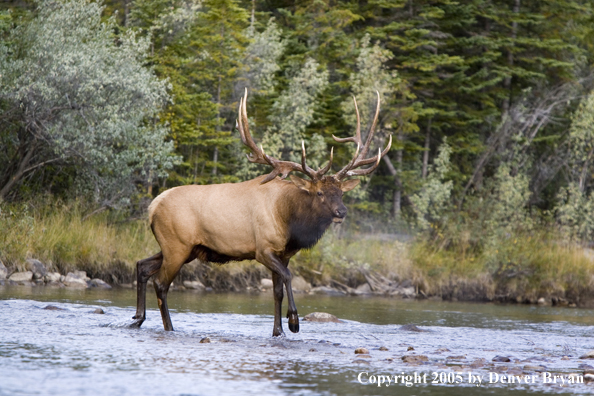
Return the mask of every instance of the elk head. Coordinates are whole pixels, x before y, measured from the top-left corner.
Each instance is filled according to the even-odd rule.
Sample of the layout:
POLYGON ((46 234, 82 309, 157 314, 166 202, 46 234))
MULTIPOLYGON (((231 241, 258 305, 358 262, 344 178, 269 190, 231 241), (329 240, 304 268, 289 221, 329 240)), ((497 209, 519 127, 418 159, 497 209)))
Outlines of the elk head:
POLYGON ((356 113, 357 125, 354 137, 338 138, 333 135, 334 140, 340 143, 347 142, 352 142, 357 145, 355 154, 351 161, 334 175, 324 175, 331 169, 333 158, 333 147, 330 152, 330 157, 327 165, 317 170, 310 168, 306 163, 306 154, 304 142, 302 140, 301 163, 279 160, 266 154, 261 146, 256 145, 249 130, 246 106, 247 98, 247 88, 244 97, 240 99, 237 125, 242 141, 252 152, 248 157, 249 162, 270 165, 274 169, 262 180, 262 184, 269 182, 278 176, 283 180, 293 171, 300 172, 308 176, 310 180, 303 179, 291 174, 290 178, 294 185, 308 193, 312 200, 312 208, 318 211, 317 215, 331 218, 332 222, 340 223, 344 220, 347 210, 342 200, 343 193, 351 190, 359 184, 359 179, 344 180, 348 177, 367 175, 374 171, 379 164, 382 157, 389 151, 392 141, 391 134, 388 143, 384 150, 378 149, 377 155, 365 159, 372 141, 380 110, 380 100, 379 91, 377 95, 377 102, 375 115, 364 144, 361 137, 360 117, 356 100, 353 96, 356 113), (356 169, 366 165, 372 165, 368 168, 356 169))

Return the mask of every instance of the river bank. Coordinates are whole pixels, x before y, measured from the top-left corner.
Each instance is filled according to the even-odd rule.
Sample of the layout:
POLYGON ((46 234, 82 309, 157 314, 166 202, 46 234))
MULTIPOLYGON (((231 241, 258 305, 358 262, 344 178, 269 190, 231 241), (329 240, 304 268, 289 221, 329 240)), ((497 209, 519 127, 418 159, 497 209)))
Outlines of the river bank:
MULTIPOLYGON (((508 285, 511 279, 505 279, 497 285, 496 279, 487 275, 473 279, 459 277, 446 282, 441 282, 439 286, 428 284, 426 280, 410 278, 401 279, 397 274, 392 274, 392 279, 379 272, 363 268, 351 268, 342 272, 332 271, 340 280, 335 279, 317 270, 304 269, 303 262, 299 261, 295 271, 292 285, 294 293, 334 296, 381 296, 396 299, 423 299, 453 301, 494 302, 558 306, 571 308, 580 307, 594 307, 594 301, 591 292, 577 294, 575 290, 557 290, 553 293, 538 295, 528 295, 525 290, 510 291, 508 285), (426 290, 438 290, 431 293, 426 290)), ((172 290, 204 293, 217 292, 236 292, 265 293, 272 291, 272 281, 268 272, 261 264, 253 262, 241 263, 231 263, 224 266, 213 265, 195 261, 187 264, 171 286, 172 290)), ((136 289, 132 268, 127 276, 122 276, 120 267, 119 277, 125 282, 118 282, 118 277, 104 274, 89 274, 81 269, 63 273, 56 271, 52 265, 48 265, 36 259, 26 259, 21 272, 14 267, 10 270, 0 262, 0 286, 50 287, 76 289, 96 288, 101 289, 119 288, 124 289, 136 289)), ((152 281, 147 285, 152 288, 152 281)))
MULTIPOLYGON (((511 235, 497 244, 479 249, 467 243, 450 244, 440 241, 433 241, 409 234, 374 234, 357 232, 348 222, 338 227, 331 227, 314 248, 302 251, 291 260, 290 268, 295 277, 293 285, 297 292, 337 295, 377 295, 413 299, 440 299, 450 301, 496 302, 587 307, 594 307, 594 251, 577 245, 560 243, 554 233, 538 231, 525 235, 511 235)), ((117 212, 100 213, 89 216, 89 210, 78 202, 0 207, 0 228, 11 231, 0 234, 0 282, 8 284, 44 285, 58 287, 110 287, 134 288, 136 261, 155 254, 159 250, 145 218, 130 219, 117 212)), ((224 292, 255 292, 269 290, 270 274, 262 264, 250 261, 218 265, 195 261, 184 266, 171 287, 181 290, 224 292)))

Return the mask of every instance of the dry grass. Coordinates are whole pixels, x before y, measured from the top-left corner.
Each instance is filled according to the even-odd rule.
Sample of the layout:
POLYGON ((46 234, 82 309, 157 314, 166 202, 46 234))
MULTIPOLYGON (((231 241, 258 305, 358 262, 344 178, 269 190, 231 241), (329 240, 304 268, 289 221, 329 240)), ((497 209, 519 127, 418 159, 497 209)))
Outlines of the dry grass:
POLYGON ((333 230, 329 230, 317 245, 311 249, 302 251, 291 260, 291 267, 295 273, 299 273, 315 285, 327 285, 330 279, 335 279, 351 287, 356 287, 365 282, 363 271, 377 272, 383 275, 396 280, 410 279, 412 272, 412 264, 408 257, 408 245, 402 242, 367 239, 361 237, 337 238, 333 230))
POLYGON ((146 221, 119 222, 117 215, 102 213, 84 220, 83 205, 76 203, 57 205, 52 204, 11 206, 4 204, 0 209, 0 227, 5 230, 11 230, 0 235, 0 259, 8 266, 23 270, 26 258, 36 258, 47 264, 50 268, 64 273, 76 269, 86 270, 90 274, 98 275, 112 274, 117 277, 118 281, 129 280, 137 260, 147 257, 158 251, 158 246, 146 221))
MULTIPOLYGON (((483 249, 471 248, 466 244, 449 245, 419 239, 410 243, 376 240, 361 235, 342 239, 331 229, 314 248, 302 251, 291 260, 292 272, 303 276, 314 285, 329 285, 333 279, 355 288, 365 282, 364 271, 375 272, 394 280, 410 280, 425 294, 465 300, 506 300, 531 301, 540 297, 562 297, 578 302, 594 298, 594 253, 582 247, 560 243, 552 233, 543 232, 531 235, 512 237, 501 243, 483 249)), ((0 258, 7 266, 17 270, 24 270, 26 258, 36 258, 49 265, 51 269, 64 273, 77 269, 85 270, 90 276, 99 277, 114 283, 127 283, 133 280, 135 261, 158 252, 158 247, 146 220, 125 221, 119 213, 102 213, 85 219, 86 207, 77 202, 67 204, 47 202, 42 204, 0 205, 0 216, 0 258)), ((206 281, 207 285, 219 290, 238 290, 250 286, 257 286, 260 277, 268 275, 268 270, 254 261, 216 266, 200 264, 186 267, 177 282, 198 277, 206 281)))
POLYGON ((534 301, 541 297, 559 297, 568 298, 576 302, 591 297, 594 291, 594 261, 588 251, 579 246, 560 243, 550 234, 543 231, 535 235, 513 236, 503 242, 473 254, 456 248, 448 249, 438 247, 425 241, 419 241, 411 247, 411 257, 415 265, 415 274, 421 289, 428 294, 449 296, 467 299, 491 299, 523 301, 534 301))

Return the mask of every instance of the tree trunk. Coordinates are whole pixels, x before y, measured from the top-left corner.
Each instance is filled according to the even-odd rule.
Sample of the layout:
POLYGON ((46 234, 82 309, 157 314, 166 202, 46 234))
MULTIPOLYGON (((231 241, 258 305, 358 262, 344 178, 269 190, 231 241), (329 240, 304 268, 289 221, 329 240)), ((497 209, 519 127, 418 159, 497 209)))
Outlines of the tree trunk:
POLYGON ((431 125, 432 119, 430 119, 429 118, 426 132, 424 148, 425 150, 423 154, 422 173, 422 178, 426 180, 428 168, 429 155, 430 145, 430 137, 431 125))
POLYGON ((0 189, 0 202, 2 202, 6 195, 23 176, 28 170, 36 168, 27 167, 36 149, 36 145, 33 141, 29 146, 27 150, 21 160, 16 171, 6 182, 0 189))
MULTIPOLYGON (((505 98, 502 105, 502 118, 504 118, 508 115, 511 99, 511 82, 512 78, 511 75, 504 78, 504 88, 507 96, 505 98)), ((514 20, 511 25, 512 32, 511 33, 512 43, 512 47, 517 37, 518 24, 514 20)), ((510 68, 514 65, 514 60, 513 53, 510 47, 507 52, 507 61, 510 68)), ((515 0, 514 5, 513 11, 514 15, 519 13, 520 9, 520 0, 515 0)))
MULTIPOLYGON (((403 188, 402 183, 399 177, 402 167, 402 148, 396 152, 396 168, 390 159, 386 154, 383 159, 387 166, 390 173, 394 178, 394 187, 392 205, 391 214, 394 219, 398 219, 400 216, 401 210, 402 192, 403 188)), ((399 132, 397 139, 400 141, 402 137, 401 136, 401 132, 399 132)))
MULTIPOLYGON (((220 111, 221 99, 221 85, 222 79, 220 74, 218 79, 217 98, 217 123, 216 127, 217 137, 219 137, 220 131, 220 115, 221 109, 220 111)), ((215 146, 213 156, 213 164, 212 175, 215 176, 217 175, 217 168, 219 149, 218 151, 218 146, 215 146)))
POLYGON ((124 0, 124 27, 128 27, 129 23, 129 1, 131 0, 124 0))

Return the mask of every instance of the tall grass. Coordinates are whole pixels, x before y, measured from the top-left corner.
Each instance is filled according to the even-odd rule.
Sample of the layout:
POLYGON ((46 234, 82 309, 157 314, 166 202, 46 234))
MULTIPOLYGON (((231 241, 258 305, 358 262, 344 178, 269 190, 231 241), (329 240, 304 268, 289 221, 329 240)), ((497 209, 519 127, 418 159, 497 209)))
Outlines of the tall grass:
POLYGON ((408 244, 399 241, 375 239, 373 235, 358 234, 343 238, 339 238, 334 230, 329 230, 322 238, 319 243, 309 250, 303 250, 292 259, 291 264, 292 271, 300 274, 310 281, 315 285, 327 285, 331 279, 337 280, 351 287, 356 287, 365 282, 364 272, 375 272, 392 279, 397 280, 410 279, 413 272, 413 267, 408 255, 408 244))
POLYGON ((459 245, 447 248, 442 244, 420 240, 412 245, 410 253, 421 290, 428 294, 463 299, 478 299, 526 302, 536 302, 540 297, 549 298, 556 297, 569 299, 577 303, 594 296, 594 262, 588 250, 580 246, 563 243, 549 231, 540 230, 529 235, 513 235, 497 244, 488 246, 483 249, 464 249, 459 245))
MULTIPOLYGON (((395 281, 410 280, 425 296, 439 296, 446 299, 534 302, 539 298, 565 298, 577 303, 594 299, 594 252, 577 245, 563 244, 554 232, 542 230, 507 236, 496 243, 477 243, 477 237, 464 230, 445 236, 435 232, 433 239, 419 237, 411 242, 375 239, 371 235, 359 234, 341 238, 336 230, 330 229, 313 249, 300 251, 291 261, 292 272, 303 277, 314 285, 331 285, 334 280, 354 288, 366 282, 365 273, 376 273, 395 281)), ((128 283, 134 280, 135 262, 156 253, 159 249, 146 219, 128 220, 123 213, 108 212, 87 216, 91 209, 79 202, 53 202, 49 200, 41 203, 0 204, 0 260, 12 270, 25 270, 27 258, 40 259, 52 270, 64 273, 78 269, 113 283, 128 283)), ((194 263, 185 267, 176 281, 199 278, 207 285, 217 290, 239 290, 257 286, 261 277, 268 275, 268 270, 256 262, 241 262, 219 266, 194 263)))
POLYGON ((45 203, 12 205, 3 204, 0 208, 0 228, 9 231, 0 234, 0 259, 7 265, 19 270, 24 270, 26 258, 36 258, 45 263, 50 269, 64 273, 77 269, 85 270, 91 275, 100 276, 114 282, 130 281, 136 261, 154 254, 159 250, 147 222, 142 220, 127 221, 117 214, 105 212, 85 218, 86 207, 79 202, 63 203, 45 203))

